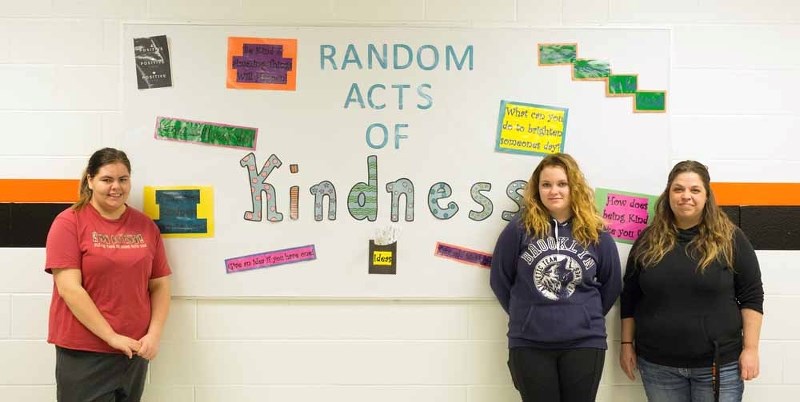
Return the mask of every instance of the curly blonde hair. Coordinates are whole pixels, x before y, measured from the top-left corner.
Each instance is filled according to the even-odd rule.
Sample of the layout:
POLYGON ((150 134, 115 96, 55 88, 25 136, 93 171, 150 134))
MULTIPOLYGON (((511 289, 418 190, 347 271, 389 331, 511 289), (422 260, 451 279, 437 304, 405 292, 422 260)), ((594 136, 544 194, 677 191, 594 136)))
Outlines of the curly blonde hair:
POLYGON ((585 178, 574 158, 568 154, 562 153, 557 153, 544 157, 532 174, 523 193, 524 207, 521 218, 526 229, 531 236, 546 237, 550 230, 550 213, 542 203, 539 188, 540 174, 545 167, 561 167, 565 172, 567 177, 571 200, 570 207, 573 223, 572 233, 575 239, 584 246, 599 242, 599 234, 605 228, 605 224, 594 203, 594 193, 587 183, 585 178))
POLYGON ((669 199, 671 186, 678 175, 685 173, 695 173, 701 178, 707 197, 701 216, 698 235, 689 244, 687 248, 689 255, 699 260, 698 269, 702 271, 718 258, 728 267, 733 267, 733 241, 735 226, 717 204, 712 190, 710 186, 710 176, 706 166, 696 161, 688 160, 677 163, 669 174, 666 187, 657 200, 655 207, 655 215, 652 223, 637 241, 631 252, 632 257, 644 268, 653 266, 660 262, 666 253, 674 248, 676 243, 678 230, 675 216, 670 206, 669 199))

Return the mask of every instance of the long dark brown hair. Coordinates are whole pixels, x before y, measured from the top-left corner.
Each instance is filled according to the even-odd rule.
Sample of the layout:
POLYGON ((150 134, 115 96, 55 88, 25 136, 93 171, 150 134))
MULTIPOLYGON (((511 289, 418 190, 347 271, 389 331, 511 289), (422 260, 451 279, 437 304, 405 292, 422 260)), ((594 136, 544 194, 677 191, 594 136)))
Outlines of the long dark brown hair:
POLYGON ((90 200, 92 196, 92 190, 88 187, 88 182, 90 178, 95 176, 103 166, 114 163, 122 163, 127 167, 129 174, 131 171, 131 164, 125 152, 112 148, 103 148, 93 153, 88 162, 87 166, 84 170, 80 183, 79 200, 70 207, 73 209, 78 210, 84 207, 90 200))
POLYGON ((677 176, 683 173, 696 173, 702 180, 707 196, 698 228, 700 233, 689 243, 687 250, 692 257, 699 260, 698 270, 702 271, 718 258, 728 267, 733 267, 733 238, 735 227, 726 214, 717 205, 714 194, 710 186, 710 176, 706 166, 696 161, 686 160, 676 164, 669 174, 666 187, 656 202, 654 219, 648 229, 644 232, 631 253, 636 262, 645 267, 653 266, 662 260, 665 254, 675 246, 678 232, 675 216, 670 206, 669 198, 672 185, 677 176))
POLYGON ((568 154, 558 153, 546 156, 536 167, 527 184, 523 194, 525 207, 522 216, 522 221, 530 235, 538 237, 546 237, 550 229, 550 214, 541 201, 539 189, 540 174, 545 167, 560 167, 565 171, 570 191, 570 206, 573 222, 573 235, 578 242, 585 246, 599 241, 599 232, 604 229, 604 222, 594 203, 594 194, 574 158, 568 154))

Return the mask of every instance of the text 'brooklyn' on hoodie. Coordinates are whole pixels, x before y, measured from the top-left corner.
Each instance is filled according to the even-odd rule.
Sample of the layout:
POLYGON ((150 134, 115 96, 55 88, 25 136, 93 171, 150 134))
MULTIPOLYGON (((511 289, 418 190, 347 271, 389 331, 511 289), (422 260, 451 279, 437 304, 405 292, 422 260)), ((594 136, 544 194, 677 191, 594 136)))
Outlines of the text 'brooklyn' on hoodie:
POLYGON ((510 348, 519 347, 533 347, 545 349, 561 349, 588 348, 607 349, 605 317, 620 293, 622 284, 619 254, 613 238, 605 231, 600 233, 598 242, 584 246, 572 237, 572 220, 562 223, 552 220, 550 233, 545 238, 534 238, 529 236, 518 215, 505 228, 499 236, 492 259, 490 285, 500 303, 509 316, 508 335, 510 348))

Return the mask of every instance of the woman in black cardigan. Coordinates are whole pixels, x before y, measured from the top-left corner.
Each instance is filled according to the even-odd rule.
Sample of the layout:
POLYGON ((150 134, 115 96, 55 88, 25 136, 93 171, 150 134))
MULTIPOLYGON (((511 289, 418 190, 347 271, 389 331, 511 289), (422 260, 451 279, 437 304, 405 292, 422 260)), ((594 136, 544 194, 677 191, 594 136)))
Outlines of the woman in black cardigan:
POLYGON ((658 199, 653 222, 634 244, 627 262, 621 308, 622 330, 620 365, 629 378, 634 379, 634 372, 638 367, 649 402, 742 401, 743 381, 758 377, 759 371, 758 349, 763 310, 763 290, 759 265, 753 247, 745 236, 716 204, 707 168, 696 161, 683 161, 674 166, 668 177, 667 187, 658 199))

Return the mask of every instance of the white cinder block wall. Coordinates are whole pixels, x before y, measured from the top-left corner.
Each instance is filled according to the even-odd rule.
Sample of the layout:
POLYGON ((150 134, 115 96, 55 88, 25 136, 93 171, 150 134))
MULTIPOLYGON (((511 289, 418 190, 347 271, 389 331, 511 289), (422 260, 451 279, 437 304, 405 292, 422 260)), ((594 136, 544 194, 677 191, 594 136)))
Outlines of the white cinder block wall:
MULTIPOLYGON (((285 25, 396 24, 521 27, 575 27, 616 26, 672 28, 673 48, 668 105, 671 116, 672 160, 695 158, 710 164, 714 180, 800 182, 800 24, 800 2, 777 0, 682 0, 660 1, 624 0, 238 0, 0 0, 0 178, 76 178, 90 153, 101 146, 120 144, 121 22, 126 21, 285 25)), ((160 357, 152 365, 146 401, 195 402, 228 401, 336 401, 493 402, 518 400, 506 372, 505 313, 492 301, 203 300, 175 299, 160 357)), ((51 278, 43 272, 43 249, 0 249, 0 401, 55 401, 53 347, 45 342, 51 278)), ((800 274, 797 251, 758 252, 767 292, 761 347, 761 378, 747 384, 746 401, 795 401, 800 393, 800 274)), ((629 382, 617 367, 617 348, 611 343, 598 401, 644 401, 640 384, 629 382)), ((610 339, 619 340, 616 309, 609 316, 610 339)))

